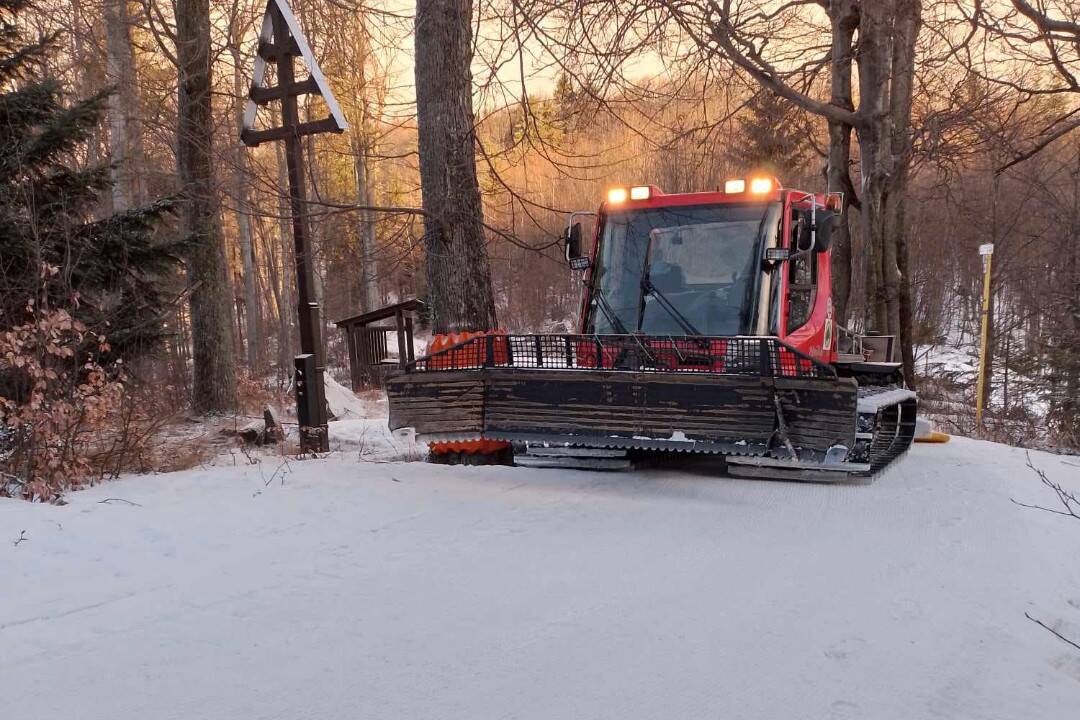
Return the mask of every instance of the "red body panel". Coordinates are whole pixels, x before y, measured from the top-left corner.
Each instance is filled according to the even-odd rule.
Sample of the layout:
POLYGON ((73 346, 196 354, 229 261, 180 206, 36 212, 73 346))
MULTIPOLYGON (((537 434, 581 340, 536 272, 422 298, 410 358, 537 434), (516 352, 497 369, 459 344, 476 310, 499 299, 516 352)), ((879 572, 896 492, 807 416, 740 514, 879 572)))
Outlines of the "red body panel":
MULTIPOLYGON (((812 294, 809 319, 803 326, 789 333, 787 329, 789 312, 789 272, 780 272, 781 289, 780 328, 779 339, 798 350, 822 362, 831 363, 836 362, 836 336, 831 293, 831 250, 817 253, 816 290, 812 294)), ((783 229, 781 235, 781 246, 790 246, 793 208, 808 209, 812 198, 819 210, 825 208, 825 197, 821 194, 812 195, 805 192, 781 188, 777 182, 776 189, 768 193, 728 193, 716 191, 670 194, 665 194, 652 186, 650 198, 643 200, 628 200, 618 204, 619 209, 645 209, 697 205, 751 202, 765 204, 779 202, 783 205, 783 229)), ((590 265, 585 277, 585 285, 580 314, 580 332, 586 332, 590 287, 599 249, 601 235, 608 209, 608 203, 603 203, 598 211, 590 257, 590 265)))
MULTIPOLYGON (((781 340, 811 357, 830 364, 837 361, 835 324, 831 291, 831 249, 817 254, 816 288, 813 294, 809 319, 803 326, 791 332, 787 332, 789 304, 788 299, 789 273, 783 273, 781 290, 784 301, 782 305, 781 340)), ((809 197, 797 191, 786 191, 789 196, 790 206, 805 209, 809 207, 809 197), (799 196, 805 197, 805 201, 800 201, 799 196)), ((791 212, 786 201, 784 215, 785 231, 783 237, 790 241, 791 212)), ((819 195, 814 198, 820 208, 824 208, 824 197, 819 195)))

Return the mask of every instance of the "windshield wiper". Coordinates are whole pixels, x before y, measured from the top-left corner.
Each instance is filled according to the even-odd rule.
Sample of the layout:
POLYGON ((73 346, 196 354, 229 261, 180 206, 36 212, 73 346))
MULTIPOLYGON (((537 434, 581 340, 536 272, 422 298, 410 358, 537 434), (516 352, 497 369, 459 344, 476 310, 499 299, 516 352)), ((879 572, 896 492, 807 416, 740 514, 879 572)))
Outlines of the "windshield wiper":
POLYGON ((628 330, 611 307, 601 287, 596 284, 595 289, 596 305, 601 311, 606 319, 617 334, 629 334, 628 330))
POLYGON ((645 300, 648 295, 653 295, 662 308, 675 320, 687 335, 700 336, 702 335, 668 299, 651 281, 647 268, 642 280, 642 292, 638 326, 640 330, 644 316, 645 300))

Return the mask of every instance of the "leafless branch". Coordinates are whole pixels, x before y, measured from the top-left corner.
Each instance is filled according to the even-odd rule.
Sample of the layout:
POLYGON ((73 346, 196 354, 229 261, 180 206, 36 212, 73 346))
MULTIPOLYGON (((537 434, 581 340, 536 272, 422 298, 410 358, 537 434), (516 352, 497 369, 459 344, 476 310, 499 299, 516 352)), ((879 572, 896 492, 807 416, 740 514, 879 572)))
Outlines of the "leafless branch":
POLYGON ((1025 617, 1046 630, 1064 642, 1065 642, 1080 651, 1080 644, 1063 635, 1055 629, 1049 626, 1040 620, 1025 612, 1025 617))
POLYGON ((1030 454, 1027 454, 1027 466, 1037 474, 1042 484, 1053 491, 1062 507, 1062 509, 1051 508, 1039 505, 1024 503, 1011 499, 1013 503, 1019 506, 1074 518, 1080 520, 1080 499, 1074 493, 1063 488, 1062 484, 1051 481, 1043 470, 1034 466, 1030 458, 1030 454))

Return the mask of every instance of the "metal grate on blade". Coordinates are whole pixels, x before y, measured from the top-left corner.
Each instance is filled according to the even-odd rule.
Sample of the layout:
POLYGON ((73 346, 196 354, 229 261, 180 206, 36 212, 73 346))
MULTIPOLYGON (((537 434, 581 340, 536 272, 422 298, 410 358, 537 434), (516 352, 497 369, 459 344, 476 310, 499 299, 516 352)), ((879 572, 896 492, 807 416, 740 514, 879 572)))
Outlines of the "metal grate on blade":
POLYGON ((406 366, 407 372, 496 368, 550 369, 555 370, 607 370, 618 371, 824 378, 836 378, 834 369, 771 337, 697 337, 669 336, 544 334, 529 335, 490 334, 470 338, 461 343, 420 358, 406 366))

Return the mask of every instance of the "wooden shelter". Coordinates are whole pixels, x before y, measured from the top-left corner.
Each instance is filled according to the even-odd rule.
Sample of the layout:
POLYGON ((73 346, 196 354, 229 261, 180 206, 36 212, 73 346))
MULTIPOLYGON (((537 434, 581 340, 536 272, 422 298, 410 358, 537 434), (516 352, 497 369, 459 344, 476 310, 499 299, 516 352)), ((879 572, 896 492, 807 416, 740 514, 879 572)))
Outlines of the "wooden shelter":
POLYGON ((402 367, 414 360, 413 333, 415 314, 422 303, 415 298, 337 321, 333 323, 345 333, 349 355, 351 387, 354 391, 375 387, 382 387, 387 368, 402 367), (395 334, 397 342, 397 358, 391 356, 387 336, 390 332, 395 334))

